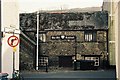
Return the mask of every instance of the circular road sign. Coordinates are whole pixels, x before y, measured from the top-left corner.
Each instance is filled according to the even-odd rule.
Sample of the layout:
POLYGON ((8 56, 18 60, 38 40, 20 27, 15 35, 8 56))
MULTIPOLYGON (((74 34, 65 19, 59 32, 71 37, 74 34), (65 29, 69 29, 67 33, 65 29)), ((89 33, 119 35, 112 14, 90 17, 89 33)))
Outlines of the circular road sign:
POLYGON ((7 41, 9 46, 14 47, 16 47, 19 43, 19 38, 18 37, 13 35, 14 36, 10 36, 7 41))

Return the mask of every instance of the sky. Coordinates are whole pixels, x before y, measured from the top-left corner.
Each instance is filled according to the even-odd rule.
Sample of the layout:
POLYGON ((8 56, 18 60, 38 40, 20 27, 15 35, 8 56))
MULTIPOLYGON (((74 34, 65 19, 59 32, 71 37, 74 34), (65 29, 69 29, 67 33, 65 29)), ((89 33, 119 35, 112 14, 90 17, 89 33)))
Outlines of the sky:
POLYGON ((65 9, 78 8, 93 7, 98 7, 102 6, 103 0, 19 0, 19 4, 20 12, 33 12, 39 10, 58 10, 65 9))

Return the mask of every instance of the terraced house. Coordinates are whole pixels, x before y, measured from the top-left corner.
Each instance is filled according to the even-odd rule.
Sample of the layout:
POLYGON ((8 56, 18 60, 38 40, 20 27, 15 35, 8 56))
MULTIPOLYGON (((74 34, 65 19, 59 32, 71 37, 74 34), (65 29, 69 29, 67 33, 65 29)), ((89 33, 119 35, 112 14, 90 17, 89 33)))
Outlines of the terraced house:
MULTIPOLYGON (((94 66, 98 68, 108 67, 107 66, 109 62, 109 59, 108 54, 109 56, 108 49, 108 13, 105 11, 96 11, 94 12, 40 12, 39 15, 39 61, 39 68, 48 64, 49 69, 53 69, 66 68, 73 68, 74 66, 74 62, 82 60, 92 60, 95 62, 94 66)), ((21 62, 28 63, 33 65, 33 67, 35 67, 36 49, 36 40, 37 14, 35 13, 23 13, 21 14, 20 15, 20 27, 22 32, 24 32, 21 35, 21 43, 20 48, 21 62)))

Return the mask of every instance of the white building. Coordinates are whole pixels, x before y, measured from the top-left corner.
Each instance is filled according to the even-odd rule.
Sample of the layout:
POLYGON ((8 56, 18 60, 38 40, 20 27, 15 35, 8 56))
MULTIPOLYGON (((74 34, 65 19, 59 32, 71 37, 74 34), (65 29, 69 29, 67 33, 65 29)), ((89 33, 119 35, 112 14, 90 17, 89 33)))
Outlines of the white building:
MULTIPOLYGON (((18 1, 16 0, 0 0, 1 2, 1 19, 0 32, 2 33, 0 37, 0 72, 3 73, 7 73, 9 74, 9 78, 13 77, 12 76, 13 70, 13 48, 8 45, 7 41, 9 37, 13 35, 13 33, 11 33, 17 31, 14 35, 18 37, 19 37, 19 16, 18 1)), ((15 55, 15 70, 19 70, 19 45, 17 45, 15 55)))
POLYGON ((104 10, 108 10, 109 12, 110 20, 109 18, 109 22, 111 37, 110 35, 111 40, 110 38, 111 41, 112 39, 111 44, 114 44, 109 46, 113 46, 109 49, 112 51, 110 51, 112 55, 111 54, 110 60, 111 58, 110 62, 111 64, 116 65, 116 76, 119 80, 120 78, 120 0, 104 0, 106 5, 103 5, 104 10))
POLYGON ((114 24, 115 22, 115 24, 114 28, 115 26, 115 39, 116 53, 116 75, 119 80, 120 78, 120 0, 118 0, 115 2, 114 3, 113 9, 114 7, 113 12, 113 16, 115 20, 114 24))

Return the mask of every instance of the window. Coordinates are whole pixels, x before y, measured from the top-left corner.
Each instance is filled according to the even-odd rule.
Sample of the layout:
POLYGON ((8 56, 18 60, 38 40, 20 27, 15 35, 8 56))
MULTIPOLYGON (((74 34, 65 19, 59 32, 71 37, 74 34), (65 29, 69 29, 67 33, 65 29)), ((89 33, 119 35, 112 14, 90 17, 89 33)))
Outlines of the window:
POLYGON ((91 60, 95 61, 94 66, 99 66, 99 57, 85 57, 85 60, 91 60))
POLYGON ((41 42, 45 42, 46 40, 46 34, 40 34, 40 40, 41 42))
POLYGON ((96 31, 85 31, 84 36, 84 40, 89 42, 90 41, 96 41, 96 34, 97 36, 96 31))
POLYGON ((48 57, 40 57, 39 60, 39 66, 44 66, 48 65, 48 57))

